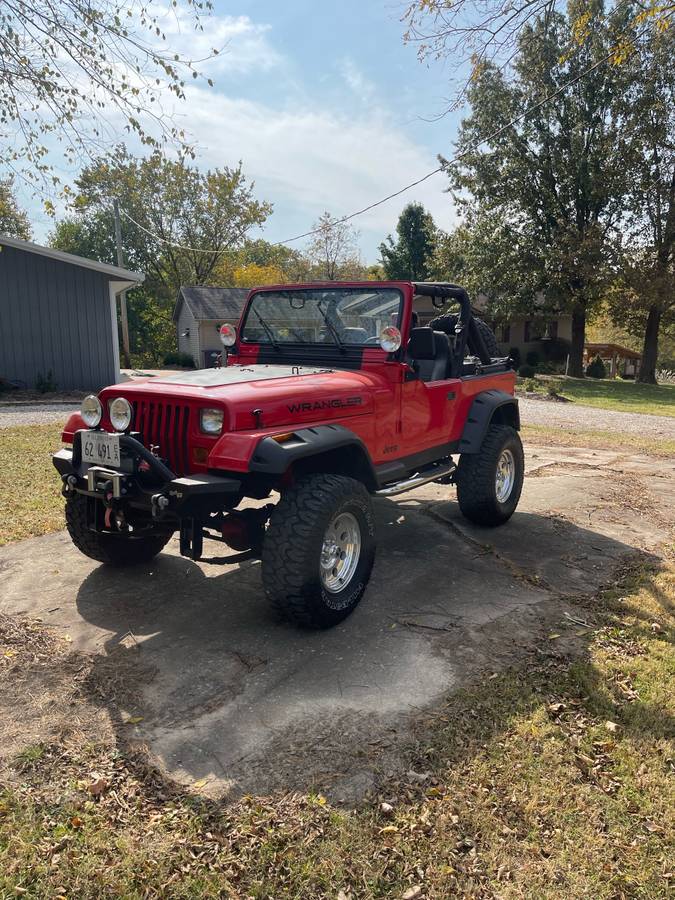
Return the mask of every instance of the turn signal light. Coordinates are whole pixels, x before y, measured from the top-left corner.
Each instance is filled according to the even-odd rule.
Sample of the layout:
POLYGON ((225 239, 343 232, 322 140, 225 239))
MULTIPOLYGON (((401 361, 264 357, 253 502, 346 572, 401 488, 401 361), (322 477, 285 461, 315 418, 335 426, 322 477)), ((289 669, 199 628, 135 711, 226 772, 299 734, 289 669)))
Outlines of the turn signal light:
POLYGON ((289 440, 294 437, 293 431, 288 433, 284 433, 277 435, 273 435, 272 438, 275 442, 282 443, 289 440))

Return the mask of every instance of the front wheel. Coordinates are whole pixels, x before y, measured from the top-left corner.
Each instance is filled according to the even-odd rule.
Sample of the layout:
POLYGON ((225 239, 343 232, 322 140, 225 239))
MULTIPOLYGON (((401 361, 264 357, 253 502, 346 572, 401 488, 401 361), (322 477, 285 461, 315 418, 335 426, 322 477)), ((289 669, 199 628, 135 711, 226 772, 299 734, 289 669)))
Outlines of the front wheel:
POLYGON ((510 426, 490 425, 479 452, 461 455, 456 478, 458 502, 462 513, 466 518, 478 525, 489 527, 500 525, 508 520, 516 509, 522 489, 524 474, 524 453, 518 432, 510 426))
POLYGON ((279 502, 272 512, 264 540, 262 558, 262 578, 267 597, 284 618, 304 627, 324 628, 333 626, 348 616, 361 600, 371 574, 375 551, 375 528, 370 497, 363 484, 349 477, 329 474, 313 474, 302 477, 290 488, 284 491, 279 502))
POLYGON ((65 510, 66 526, 74 545, 84 554, 94 560, 110 566, 123 567, 149 561, 159 554, 171 537, 171 533, 162 533, 139 536, 119 535, 94 531, 89 527, 87 512, 88 496, 77 493, 67 498, 65 510))

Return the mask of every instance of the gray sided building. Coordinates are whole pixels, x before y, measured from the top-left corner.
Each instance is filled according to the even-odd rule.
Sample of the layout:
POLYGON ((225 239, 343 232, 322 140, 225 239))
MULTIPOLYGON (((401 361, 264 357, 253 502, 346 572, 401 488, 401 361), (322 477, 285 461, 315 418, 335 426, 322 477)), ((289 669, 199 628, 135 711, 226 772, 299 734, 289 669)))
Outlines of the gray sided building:
POLYGON ((97 390, 120 379, 120 371, 116 303, 117 294, 142 282, 143 275, 0 234, 0 378, 26 388, 33 389, 39 376, 47 377, 49 371, 59 390, 97 390))
POLYGON ((185 286, 180 289, 174 310, 173 319, 177 327, 178 345, 179 352, 191 354, 197 368, 213 367, 215 356, 220 354, 222 347, 219 337, 219 326, 225 323, 238 325, 249 290, 245 288, 227 288, 204 286, 185 286))

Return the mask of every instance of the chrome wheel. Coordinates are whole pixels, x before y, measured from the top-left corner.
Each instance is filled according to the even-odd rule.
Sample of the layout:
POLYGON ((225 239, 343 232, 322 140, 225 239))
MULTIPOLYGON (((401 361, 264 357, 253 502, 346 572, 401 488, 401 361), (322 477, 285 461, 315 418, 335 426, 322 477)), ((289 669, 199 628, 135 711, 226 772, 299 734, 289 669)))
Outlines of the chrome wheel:
POLYGON ((336 516, 328 526, 324 535, 320 563, 321 581, 326 590, 332 593, 338 593, 350 582, 357 568, 361 551, 361 534, 358 521, 352 513, 345 512, 336 516))
POLYGON ((495 484, 496 492, 496 497, 499 503, 503 503, 507 501, 512 491, 515 481, 515 460, 512 452, 508 449, 504 449, 499 458, 497 465, 495 484))

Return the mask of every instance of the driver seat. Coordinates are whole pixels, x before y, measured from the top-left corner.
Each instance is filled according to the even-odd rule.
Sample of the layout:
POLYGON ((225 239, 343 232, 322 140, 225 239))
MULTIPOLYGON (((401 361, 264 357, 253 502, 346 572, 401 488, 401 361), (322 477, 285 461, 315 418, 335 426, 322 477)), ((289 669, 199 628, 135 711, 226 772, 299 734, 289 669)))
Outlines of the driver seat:
POLYGON ((433 330, 429 326, 410 329, 410 337, 406 351, 406 361, 416 373, 421 381, 426 382, 442 380, 447 378, 450 365, 451 353, 449 338, 445 333, 433 330))

